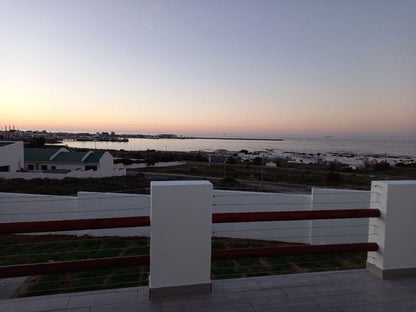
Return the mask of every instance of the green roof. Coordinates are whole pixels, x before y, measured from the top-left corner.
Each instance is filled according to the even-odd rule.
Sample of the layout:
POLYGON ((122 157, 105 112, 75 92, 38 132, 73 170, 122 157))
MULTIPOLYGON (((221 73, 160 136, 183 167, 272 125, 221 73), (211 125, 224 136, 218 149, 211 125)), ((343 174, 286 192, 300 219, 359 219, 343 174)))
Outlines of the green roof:
POLYGON ((85 157, 87 153, 88 152, 61 152, 52 160, 55 162, 64 162, 69 163, 67 162, 75 163, 81 163, 84 156, 85 157))
POLYGON ((55 157, 51 161, 51 157, 59 151, 54 148, 24 148, 24 157, 25 161, 39 161, 63 163, 87 163, 98 164, 101 158, 104 154, 104 152, 94 152, 90 153, 86 159, 83 158, 90 152, 61 152, 55 157))
POLYGON ((68 146, 60 145, 45 145, 45 148, 58 150, 62 148, 67 149, 68 151, 69 147, 68 146))
POLYGON ((84 162, 87 163, 99 163, 99 162, 101 158, 104 154, 103 152, 94 152, 90 154, 84 162))
POLYGON ((24 160, 27 161, 49 161, 50 159, 57 151, 56 149, 48 148, 24 148, 24 160))

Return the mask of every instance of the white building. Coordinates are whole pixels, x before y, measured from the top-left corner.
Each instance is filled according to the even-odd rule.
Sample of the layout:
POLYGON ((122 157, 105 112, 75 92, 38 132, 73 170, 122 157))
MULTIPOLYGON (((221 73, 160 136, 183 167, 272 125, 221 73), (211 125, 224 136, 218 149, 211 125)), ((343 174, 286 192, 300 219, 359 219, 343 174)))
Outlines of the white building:
POLYGON ((66 177, 74 177, 85 178, 92 177, 96 178, 116 176, 126 176, 126 169, 115 168, 112 155, 108 152, 97 152, 93 151, 77 152, 70 151, 68 148, 62 147, 36 148, 23 148, 23 142, 0 142, 0 178, 22 178, 26 179, 41 178, 49 178, 62 179, 66 177))
POLYGON ((15 172, 23 169, 24 167, 23 146, 23 142, 0 142, 0 172, 15 172))
POLYGON ((65 173, 72 171, 86 171, 90 170, 99 172, 104 176, 111 176, 113 171, 113 158, 109 152, 95 152, 91 151, 85 152, 72 152, 65 148, 25 148, 24 150, 25 170, 31 172, 65 173))

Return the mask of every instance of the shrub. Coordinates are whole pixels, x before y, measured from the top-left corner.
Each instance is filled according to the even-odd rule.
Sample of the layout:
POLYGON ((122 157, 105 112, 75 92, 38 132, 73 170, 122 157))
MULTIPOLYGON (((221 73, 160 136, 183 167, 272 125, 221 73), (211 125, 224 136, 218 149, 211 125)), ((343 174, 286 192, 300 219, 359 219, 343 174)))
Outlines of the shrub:
POLYGON ((376 162, 378 163, 374 164, 373 168, 375 171, 379 171, 388 170, 391 168, 390 164, 386 161, 382 161, 380 162, 376 162))

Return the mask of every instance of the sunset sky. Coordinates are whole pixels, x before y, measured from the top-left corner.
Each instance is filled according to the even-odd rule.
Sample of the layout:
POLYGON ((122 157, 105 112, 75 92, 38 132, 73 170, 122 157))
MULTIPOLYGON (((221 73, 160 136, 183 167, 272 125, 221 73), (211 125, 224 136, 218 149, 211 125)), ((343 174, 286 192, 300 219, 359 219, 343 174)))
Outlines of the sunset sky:
POLYGON ((13 125, 20 129, 174 133, 181 134, 219 134, 269 136, 292 135, 396 135, 416 136, 416 1, 295 0, 247 1, 194 1, 50 0, 0 0, 0 126, 13 125))

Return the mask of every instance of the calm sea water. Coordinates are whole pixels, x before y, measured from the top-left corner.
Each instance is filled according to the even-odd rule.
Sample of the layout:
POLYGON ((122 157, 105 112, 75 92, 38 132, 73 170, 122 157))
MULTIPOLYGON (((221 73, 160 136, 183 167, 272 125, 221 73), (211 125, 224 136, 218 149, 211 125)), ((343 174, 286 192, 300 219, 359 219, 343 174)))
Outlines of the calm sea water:
POLYGON ((360 155, 371 155, 375 154, 379 155, 402 156, 416 157, 416 138, 335 138, 331 137, 315 138, 288 137, 281 141, 262 141, 240 140, 198 139, 129 139, 129 142, 87 142, 65 141, 69 147, 108 149, 118 150, 122 149, 127 150, 144 150, 151 149, 167 151, 187 151, 210 150, 225 149, 229 151, 237 151, 244 149, 250 151, 273 150, 278 153, 289 152, 299 153, 303 152, 310 153, 335 153, 339 152, 346 153, 352 153, 360 155))

